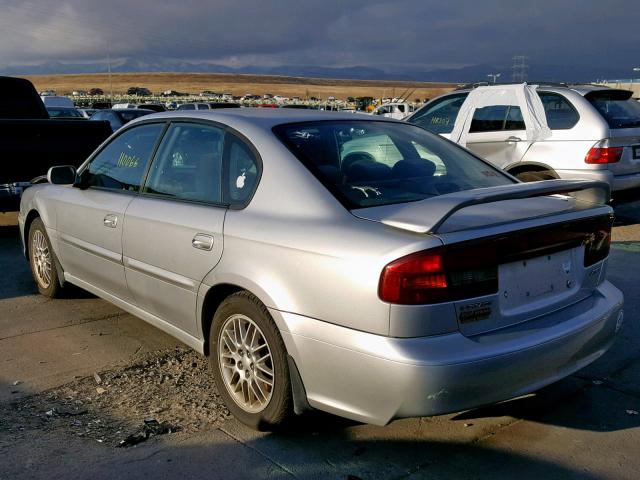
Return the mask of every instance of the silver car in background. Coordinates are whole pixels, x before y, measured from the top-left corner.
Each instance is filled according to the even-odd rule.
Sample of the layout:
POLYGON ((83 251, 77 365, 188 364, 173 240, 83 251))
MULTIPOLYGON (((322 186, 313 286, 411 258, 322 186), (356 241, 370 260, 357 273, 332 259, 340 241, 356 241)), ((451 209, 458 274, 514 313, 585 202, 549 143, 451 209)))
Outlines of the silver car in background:
POLYGON ((500 401, 538 389, 590 364, 610 347, 622 322, 623 294, 605 279, 613 211, 603 203, 609 194, 606 183, 561 180, 523 184, 450 142, 408 123, 349 114, 302 110, 231 109, 208 112, 155 113, 132 122, 108 139, 76 172, 72 167, 54 167, 48 172, 49 183, 32 187, 23 194, 19 222, 25 249, 40 293, 55 298, 66 282, 80 286, 163 330, 209 358, 219 392, 236 418, 259 430, 279 427, 294 414, 312 407, 356 420, 383 425, 395 418, 440 414, 500 401))
MULTIPOLYGON (((590 179, 607 182, 613 192, 633 188, 640 187, 640 104, 631 98, 633 92, 591 85, 577 86, 542 85, 538 89, 552 135, 544 140, 526 141, 524 118, 518 106, 492 105, 476 110, 471 123, 466 145, 469 150, 524 181, 530 181, 559 178, 568 179, 590 179)), ((452 92, 434 99, 404 120, 446 137, 452 132, 459 110, 471 90, 467 89, 452 92)))

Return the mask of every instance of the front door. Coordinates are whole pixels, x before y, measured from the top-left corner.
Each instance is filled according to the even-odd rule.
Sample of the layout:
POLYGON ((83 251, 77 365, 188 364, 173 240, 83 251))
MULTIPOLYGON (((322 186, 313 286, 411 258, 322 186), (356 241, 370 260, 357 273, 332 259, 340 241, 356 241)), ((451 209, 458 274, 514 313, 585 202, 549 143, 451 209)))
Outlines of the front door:
POLYGON ((131 202, 126 212, 123 240, 125 273, 128 285, 137 306, 193 336, 197 335, 196 328, 196 309, 198 289, 206 274, 213 269, 220 259, 223 251, 223 227, 227 206, 223 202, 222 164, 224 140, 224 130, 214 125, 183 122, 175 122, 169 127, 150 169, 142 194, 131 202))
POLYGON ((137 126, 127 130, 115 138, 98 153, 85 168, 84 177, 87 181, 88 189, 74 188, 63 189, 57 201, 57 221, 59 240, 59 258, 64 269, 67 274, 126 301, 130 300, 125 281, 122 257, 122 241, 124 214, 128 206, 138 193, 149 161, 164 127, 163 122, 137 126))

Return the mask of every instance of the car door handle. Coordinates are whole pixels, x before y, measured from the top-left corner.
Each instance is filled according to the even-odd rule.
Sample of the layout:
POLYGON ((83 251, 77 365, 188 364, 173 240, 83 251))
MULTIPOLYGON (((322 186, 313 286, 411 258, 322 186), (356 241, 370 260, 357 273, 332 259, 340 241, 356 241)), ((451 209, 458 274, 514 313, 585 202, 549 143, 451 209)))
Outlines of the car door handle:
POLYGON ((522 139, 518 137, 514 136, 511 136, 507 138, 507 142, 512 143, 516 143, 522 141, 522 139))
POLYGON ((113 214, 108 214, 104 217, 103 224, 105 226, 111 228, 116 228, 118 220, 118 219, 117 215, 113 214))
POLYGON ((214 239, 211 235, 201 234, 196 234, 192 240, 192 247, 203 250, 208 251, 212 250, 214 243, 214 239))

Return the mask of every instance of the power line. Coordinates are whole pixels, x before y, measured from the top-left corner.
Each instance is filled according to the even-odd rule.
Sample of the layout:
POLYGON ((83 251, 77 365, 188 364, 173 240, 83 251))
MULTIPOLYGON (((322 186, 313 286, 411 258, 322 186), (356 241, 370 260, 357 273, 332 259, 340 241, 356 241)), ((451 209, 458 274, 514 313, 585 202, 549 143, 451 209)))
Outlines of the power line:
POLYGON ((512 69, 512 81, 520 83, 525 82, 527 79, 529 66, 528 63, 528 57, 520 55, 512 57, 513 62, 512 69))

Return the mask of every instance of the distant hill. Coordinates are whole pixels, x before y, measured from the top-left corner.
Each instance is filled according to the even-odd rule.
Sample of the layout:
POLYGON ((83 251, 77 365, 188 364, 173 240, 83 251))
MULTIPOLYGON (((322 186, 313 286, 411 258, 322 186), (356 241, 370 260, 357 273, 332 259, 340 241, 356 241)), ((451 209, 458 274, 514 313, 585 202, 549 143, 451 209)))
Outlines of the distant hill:
MULTIPOLYGON (((180 60, 159 58, 121 59, 112 63, 111 70, 117 73, 156 72, 224 73, 237 74, 274 75, 326 78, 368 80, 381 80, 461 83, 486 81, 488 73, 501 73, 500 81, 511 81, 511 64, 492 65, 486 64, 473 65, 459 68, 438 69, 386 66, 382 68, 367 66, 336 67, 303 65, 286 65, 269 67, 251 66, 235 68, 223 65, 201 62, 188 62, 180 60)), ((532 80, 547 81, 588 82, 606 78, 629 78, 633 74, 630 70, 603 66, 549 65, 530 64, 528 78, 532 80)), ((75 64, 52 61, 34 65, 0 66, 0 75, 41 75, 82 73, 107 73, 107 62, 75 64)))

